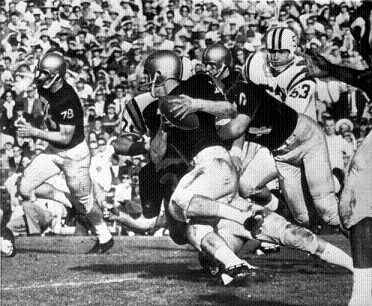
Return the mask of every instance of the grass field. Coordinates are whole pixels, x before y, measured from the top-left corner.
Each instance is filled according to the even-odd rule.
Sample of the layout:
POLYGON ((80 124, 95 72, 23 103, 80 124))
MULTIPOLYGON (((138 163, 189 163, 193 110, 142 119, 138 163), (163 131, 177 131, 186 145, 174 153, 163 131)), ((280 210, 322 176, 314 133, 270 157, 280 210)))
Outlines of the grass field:
MULTIPOLYGON (((116 237, 116 242, 111 252, 105 255, 83 255, 95 242, 89 237, 19 237, 16 241, 18 252, 15 258, 1 258, 1 305, 147 305, 173 305, 177 306, 210 305, 236 306, 241 305, 277 306, 292 305, 326 306, 346 305, 351 293, 352 274, 345 269, 320 262, 303 252, 284 248, 278 253, 259 256, 243 251, 242 256, 252 264, 262 268, 265 276, 250 281, 245 287, 233 288, 223 287, 210 276, 202 271, 198 263, 197 254, 191 247, 175 245, 168 237, 133 236, 135 237, 116 237)), ((322 236, 349 253, 348 242, 342 235, 322 236)))

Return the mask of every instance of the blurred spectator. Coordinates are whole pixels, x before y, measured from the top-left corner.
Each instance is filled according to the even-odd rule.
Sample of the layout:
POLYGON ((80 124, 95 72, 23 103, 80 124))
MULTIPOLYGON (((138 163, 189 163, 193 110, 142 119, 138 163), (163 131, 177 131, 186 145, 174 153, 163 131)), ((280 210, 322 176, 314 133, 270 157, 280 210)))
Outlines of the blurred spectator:
POLYGON ((107 110, 107 114, 104 115, 102 120, 103 128, 107 134, 112 135, 116 132, 120 132, 118 130, 120 124, 120 120, 118 115, 115 112, 115 103, 114 105, 113 103, 109 105, 107 110))
POLYGON ((103 203, 106 197, 106 193, 111 189, 111 178, 112 180, 110 165, 111 157, 114 152, 111 142, 115 139, 111 138, 107 144, 105 139, 98 137, 98 140, 96 144, 91 143, 90 141, 92 156, 90 168, 90 174, 92 179, 95 198, 101 208, 105 205, 103 203))
POLYGON ((11 171, 17 173, 22 173, 24 169, 24 165, 23 161, 26 157, 23 155, 22 150, 19 145, 14 145, 13 148, 13 156, 8 158, 9 162, 9 166, 11 171))

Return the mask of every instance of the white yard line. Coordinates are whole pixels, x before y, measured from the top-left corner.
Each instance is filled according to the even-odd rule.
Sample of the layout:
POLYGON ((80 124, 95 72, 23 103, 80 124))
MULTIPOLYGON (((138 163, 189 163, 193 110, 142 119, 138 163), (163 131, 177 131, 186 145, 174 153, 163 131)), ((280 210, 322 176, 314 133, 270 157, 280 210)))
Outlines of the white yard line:
POLYGON ((21 286, 13 287, 9 287, 1 288, 2 291, 22 290, 33 289, 51 288, 66 287, 72 286, 74 287, 92 285, 97 285, 114 283, 118 283, 137 280, 137 278, 121 278, 117 279, 110 279, 97 281, 75 282, 49 283, 30 285, 32 286, 27 286, 19 287, 21 286))

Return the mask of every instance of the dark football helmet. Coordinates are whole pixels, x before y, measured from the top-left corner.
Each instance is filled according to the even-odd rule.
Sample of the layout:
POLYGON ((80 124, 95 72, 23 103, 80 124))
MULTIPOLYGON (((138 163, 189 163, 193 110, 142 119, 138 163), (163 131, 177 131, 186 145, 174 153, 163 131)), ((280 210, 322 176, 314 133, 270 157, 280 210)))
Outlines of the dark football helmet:
POLYGON ((66 62, 63 56, 58 53, 52 52, 54 53, 48 53, 43 56, 40 60, 38 64, 36 72, 35 79, 38 85, 46 89, 50 88, 53 85, 59 80, 64 78, 66 73, 67 67, 66 62))
POLYGON ((211 74, 216 77, 222 75, 225 70, 229 68, 232 64, 232 56, 230 50, 224 46, 219 44, 216 44, 209 46, 204 50, 202 59, 204 64, 213 66, 213 71, 207 71, 211 74))
POLYGON ((183 68, 181 59, 175 52, 167 50, 158 50, 153 52, 148 56, 144 62, 144 73, 149 77, 149 82, 142 85, 138 88, 142 91, 146 91, 151 90, 152 94, 155 87, 159 87, 163 85, 166 81, 170 79, 181 80, 182 76, 183 68))

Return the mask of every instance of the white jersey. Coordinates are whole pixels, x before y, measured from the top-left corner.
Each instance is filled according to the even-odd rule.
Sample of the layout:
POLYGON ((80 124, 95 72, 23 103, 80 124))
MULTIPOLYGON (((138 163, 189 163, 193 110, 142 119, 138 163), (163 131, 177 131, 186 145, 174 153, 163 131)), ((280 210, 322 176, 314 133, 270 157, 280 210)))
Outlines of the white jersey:
POLYGON ((315 120, 317 120, 316 114, 315 97, 316 82, 315 82, 314 78, 307 76, 308 69, 305 63, 301 63, 303 57, 295 56, 294 62, 289 65, 288 67, 278 74, 275 74, 267 64, 267 53, 263 51, 258 51, 249 57, 245 66, 246 71, 244 71, 245 75, 249 80, 258 85, 266 85, 267 87, 266 91, 272 96, 291 107, 299 113, 305 114, 315 120))

